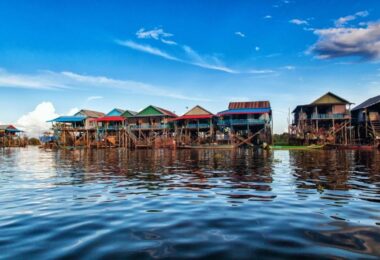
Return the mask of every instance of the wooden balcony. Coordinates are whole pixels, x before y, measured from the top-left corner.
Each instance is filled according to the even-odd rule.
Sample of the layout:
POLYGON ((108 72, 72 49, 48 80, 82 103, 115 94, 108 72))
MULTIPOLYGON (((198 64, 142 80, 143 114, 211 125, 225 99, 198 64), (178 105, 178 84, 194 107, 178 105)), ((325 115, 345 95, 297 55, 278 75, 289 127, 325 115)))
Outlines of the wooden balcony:
POLYGON ((268 123, 266 120, 260 119, 232 119, 230 120, 218 120, 217 124, 220 126, 237 125, 262 125, 268 123))
POLYGON ((130 129, 133 130, 153 130, 164 129, 168 129, 170 128, 169 124, 156 124, 152 125, 148 124, 143 124, 139 125, 129 125, 130 129))
POLYGON ((345 114, 341 113, 339 114, 313 114, 311 115, 311 119, 316 120, 330 120, 334 119, 339 120, 346 119, 350 119, 350 115, 349 114, 345 114))

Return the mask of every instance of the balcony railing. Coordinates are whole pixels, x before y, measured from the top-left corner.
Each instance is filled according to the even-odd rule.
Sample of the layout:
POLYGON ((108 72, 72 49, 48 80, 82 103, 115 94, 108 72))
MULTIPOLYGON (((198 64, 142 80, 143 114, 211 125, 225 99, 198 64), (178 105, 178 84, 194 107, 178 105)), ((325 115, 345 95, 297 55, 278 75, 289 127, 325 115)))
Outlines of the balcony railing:
POLYGON ((218 120, 218 122, 217 124, 222 126, 225 125, 259 125, 267 123, 267 120, 259 119, 234 119, 230 120, 218 120))
POLYGON ((113 130, 115 131, 125 129, 125 127, 123 126, 109 126, 105 127, 100 127, 96 128, 100 131, 105 130, 113 130))
POLYGON ((140 125, 129 125, 129 127, 133 130, 140 129, 144 130, 142 129, 165 129, 169 128, 169 124, 156 124, 152 125, 148 124, 142 124, 140 125))
POLYGON ((185 128, 194 129, 200 128, 202 129, 206 128, 210 128, 210 124, 206 123, 201 123, 197 124, 188 124, 185 126, 184 126, 185 128))
POLYGON ((342 119, 349 118, 349 115, 348 114, 344 114, 340 113, 341 114, 313 114, 311 115, 311 119, 342 119))

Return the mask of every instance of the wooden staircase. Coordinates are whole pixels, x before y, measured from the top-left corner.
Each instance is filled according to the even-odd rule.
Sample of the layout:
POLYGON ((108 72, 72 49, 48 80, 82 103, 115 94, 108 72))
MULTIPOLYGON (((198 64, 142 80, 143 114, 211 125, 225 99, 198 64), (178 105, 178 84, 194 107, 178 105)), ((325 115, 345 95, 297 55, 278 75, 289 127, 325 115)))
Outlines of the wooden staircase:
POLYGON ((140 146, 139 141, 137 137, 132 131, 129 126, 128 128, 127 126, 126 131, 127 135, 130 139, 132 142, 133 147, 137 147, 139 144, 140 146))
POLYGON ((380 121, 378 120, 374 121, 371 121, 372 130, 374 135, 375 140, 376 139, 380 139, 380 121))

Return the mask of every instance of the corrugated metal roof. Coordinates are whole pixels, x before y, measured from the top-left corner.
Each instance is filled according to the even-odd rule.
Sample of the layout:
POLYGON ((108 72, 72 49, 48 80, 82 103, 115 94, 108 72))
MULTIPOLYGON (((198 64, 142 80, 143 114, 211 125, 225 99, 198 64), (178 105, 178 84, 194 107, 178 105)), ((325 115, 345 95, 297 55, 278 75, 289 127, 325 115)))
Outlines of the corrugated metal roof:
POLYGON ((136 114, 137 115, 132 116, 132 118, 134 117, 138 118, 143 117, 163 117, 167 116, 172 117, 177 117, 177 115, 173 113, 168 110, 156 106, 150 105, 149 106, 145 108, 141 111, 136 114))
POLYGON ((131 114, 136 115, 138 112, 130 110, 126 110, 126 112, 129 112, 131 114))
POLYGON ((250 108, 246 109, 231 109, 220 112, 216 115, 221 116, 225 115, 242 114, 257 114, 270 113, 271 111, 271 109, 269 108, 250 108))
POLYGON ((4 131, 13 132, 23 132, 23 131, 16 128, 15 126, 11 125, 0 125, 0 130, 4 131))
POLYGON ((123 114, 125 111, 125 110, 117 108, 112 109, 110 112, 109 112, 105 115, 107 116, 114 116, 123 114))
POLYGON ((14 129, 10 128, 12 129, 7 129, 4 131, 9 132, 17 133, 22 132, 24 131, 18 129, 14 129))
POLYGON ((338 96, 331 92, 327 92, 327 93, 323 95, 317 99, 313 102, 309 104, 295 106, 297 107, 291 112, 294 113, 295 113, 302 108, 312 107, 319 106, 339 105, 348 104, 354 104, 338 96), (329 102, 323 102, 322 103, 323 99, 330 100, 329 102), (332 100, 331 98, 329 99, 328 97, 332 97, 332 100), (335 102, 334 100, 335 98, 335 102))
POLYGON ((78 114, 83 114, 84 116, 89 117, 96 118, 105 116, 105 114, 101 112, 89 110, 83 109, 81 110, 74 115, 75 116, 80 115, 78 114))
POLYGON ((126 120, 126 118, 121 116, 104 116, 106 117, 102 117, 94 119, 93 120, 97 122, 121 122, 126 120))
POLYGON ((380 103, 380 95, 375 97, 374 97, 367 100, 357 106, 352 109, 352 111, 363 109, 370 107, 379 103, 380 103))
POLYGON ((191 109, 182 116, 197 115, 212 115, 214 114, 204 108, 198 105, 197 105, 191 109))
POLYGON ((317 99, 314 102, 310 103, 314 105, 321 104, 352 104, 352 103, 346 100, 331 92, 327 92, 327 93, 317 99))
POLYGON ((86 118, 82 116, 61 116, 52 120, 47 121, 47 122, 51 122, 66 123, 81 122, 85 120, 86 118))
POLYGON ((178 117, 177 115, 170 111, 156 106, 153 107, 155 108, 164 114, 168 116, 174 117, 178 117))
POLYGON ((211 114, 212 115, 185 115, 172 119, 172 121, 184 120, 189 119, 209 119, 215 116, 211 114))
POLYGON ((252 101, 250 102, 230 102, 228 108, 231 109, 240 109, 257 108, 270 108, 270 102, 268 101, 252 101))
POLYGON ((138 113, 137 112, 129 110, 125 110, 125 112, 121 115, 124 117, 129 117, 134 116, 138 113))

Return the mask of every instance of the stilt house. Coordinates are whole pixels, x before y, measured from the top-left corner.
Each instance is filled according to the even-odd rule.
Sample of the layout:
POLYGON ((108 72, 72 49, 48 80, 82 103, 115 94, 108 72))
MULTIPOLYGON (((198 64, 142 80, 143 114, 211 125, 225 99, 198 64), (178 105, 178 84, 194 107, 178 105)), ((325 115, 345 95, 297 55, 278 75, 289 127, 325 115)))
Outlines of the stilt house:
POLYGON ((127 116, 128 127, 137 138, 136 142, 136 146, 139 147, 165 146, 166 142, 172 142, 173 140, 171 133, 173 132, 173 123, 169 120, 177 117, 177 115, 170 111, 159 107, 150 105, 141 111, 136 114, 132 116, 127 116))
POLYGON ((215 128, 214 124, 216 116, 212 113, 202 107, 198 105, 191 109, 183 115, 172 120, 175 126, 176 140, 178 146, 195 145, 205 144, 209 144, 213 142, 215 138, 215 128))
POLYGON ((97 124, 94 119, 105 116, 105 114, 101 112, 86 110, 83 109, 78 112, 72 116, 61 116, 55 119, 48 121, 53 123, 52 130, 53 128, 55 138, 58 142, 57 146, 90 146, 91 143, 96 140, 96 128, 97 124))
POLYGON ((351 113, 352 117, 353 123, 356 127, 356 137, 360 143, 373 143, 378 144, 380 140, 380 95, 369 99, 364 102, 353 108, 351 113))
POLYGON ((105 116, 93 119, 96 124, 96 142, 97 147, 101 146, 102 147, 121 147, 125 146, 126 142, 126 118, 120 115, 126 111, 116 108, 112 110, 105 116))
POLYGON ((18 129, 12 125, 0 125, 0 147, 22 147, 27 145, 26 141, 22 138, 21 139, 20 133, 24 132, 23 131, 18 129))
POLYGON ((328 92, 310 104, 297 106, 293 111, 294 119, 292 124, 290 127, 290 142, 296 144, 323 144, 327 143, 334 144, 345 144, 349 143, 352 131, 351 120, 350 107, 352 103, 330 92, 328 92))
POLYGON ((250 102, 231 102, 227 110, 217 113, 218 119, 217 124, 219 130, 217 134, 217 141, 220 143, 227 142, 237 147, 244 145, 252 146, 259 145, 264 143, 271 144, 272 140, 272 111, 269 101, 254 101, 250 102))

